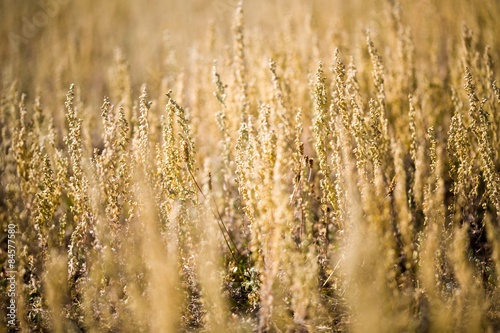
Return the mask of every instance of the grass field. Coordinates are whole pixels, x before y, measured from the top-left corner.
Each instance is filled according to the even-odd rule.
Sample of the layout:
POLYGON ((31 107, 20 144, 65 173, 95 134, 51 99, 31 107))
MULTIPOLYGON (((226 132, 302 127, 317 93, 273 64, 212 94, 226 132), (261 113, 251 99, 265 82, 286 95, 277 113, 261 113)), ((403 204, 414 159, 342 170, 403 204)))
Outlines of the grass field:
POLYGON ((213 0, 165 1, 3 0, 0 4, 0 280, 0 332, 500 332, 500 90, 498 63, 500 59, 500 2, 493 0, 383 0, 370 1, 310 0, 213 0))

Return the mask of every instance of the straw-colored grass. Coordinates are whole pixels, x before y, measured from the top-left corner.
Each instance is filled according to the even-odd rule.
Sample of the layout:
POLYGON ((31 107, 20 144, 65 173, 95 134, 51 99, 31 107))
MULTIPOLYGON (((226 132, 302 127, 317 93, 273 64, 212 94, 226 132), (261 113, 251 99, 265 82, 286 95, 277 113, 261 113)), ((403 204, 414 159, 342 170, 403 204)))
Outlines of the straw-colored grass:
POLYGON ((0 5, 0 162, 1 286, 8 291, 12 273, 16 280, 15 296, 2 292, 0 314, 6 325, 9 301, 17 302, 15 328, 25 332, 335 332, 492 332, 500 330, 500 94, 497 63, 500 59, 499 1, 280 1, 118 1, 5 1, 0 5), (8 230, 15 224, 15 272, 11 273, 8 230))

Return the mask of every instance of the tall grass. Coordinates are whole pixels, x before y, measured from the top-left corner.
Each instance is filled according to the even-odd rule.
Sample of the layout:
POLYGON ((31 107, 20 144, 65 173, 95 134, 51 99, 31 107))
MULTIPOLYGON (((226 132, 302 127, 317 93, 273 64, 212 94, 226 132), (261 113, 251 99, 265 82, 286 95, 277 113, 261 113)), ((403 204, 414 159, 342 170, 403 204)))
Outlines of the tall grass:
MULTIPOLYGON (((181 5, 155 3, 154 10, 126 2, 110 1, 100 5, 80 1, 68 2, 24 44, 9 44, 9 34, 22 28, 16 18, 31 18, 43 4, 2 3, 2 17, 12 16, 2 24, 0 128, 0 221, 2 230, 16 224, 17 329, 27 332, 166 332, 189 331, 230 332, 387 332, 500 331, 500 91, 497 71, 500 4, 491 0, 473 4, 468 1, 375 1, 370 3, 330 1, 267 1, 258 12, 256 2, 192 2, 181 5), (158 11, 193 13, 193 18, 213 19, 207 29, 178 20, 165 23, 158 11), (94 15, 99 8, 109 16, 109 23, 94 15), (159 36, 157 25, 172 30, 159 36), (126 27, 137 21, 137 32, 126 27)), ((1 236, 2 288, 7 291, 7 237, 1 236)), ((6 319, 8 296, 2 292, 0 315, 6 319)))

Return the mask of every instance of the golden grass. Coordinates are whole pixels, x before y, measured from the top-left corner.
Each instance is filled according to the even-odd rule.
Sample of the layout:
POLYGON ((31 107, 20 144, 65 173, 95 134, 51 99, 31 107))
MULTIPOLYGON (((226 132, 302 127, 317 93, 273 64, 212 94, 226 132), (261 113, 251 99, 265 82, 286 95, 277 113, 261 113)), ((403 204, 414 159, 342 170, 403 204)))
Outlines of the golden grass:
MULTIPOLYGON (((500 6, 497 1, 349 1, 249 1, 244 3, 231 0, 138 3, 133 1, 6 1, 0 5, 0 64, 0 222, 6 236, 9 223, 16 225, 16 327, 25 332, 164 332, 193 331, 226 332, 442 332, 446 331, 491 332, 500 330, 500 117, 497 67, 500 6)), ((8 239, 1 236, 2 288, 8 290, 8 239)), ((6 319, 9 296, 2 292, 0 314, 6 319)))

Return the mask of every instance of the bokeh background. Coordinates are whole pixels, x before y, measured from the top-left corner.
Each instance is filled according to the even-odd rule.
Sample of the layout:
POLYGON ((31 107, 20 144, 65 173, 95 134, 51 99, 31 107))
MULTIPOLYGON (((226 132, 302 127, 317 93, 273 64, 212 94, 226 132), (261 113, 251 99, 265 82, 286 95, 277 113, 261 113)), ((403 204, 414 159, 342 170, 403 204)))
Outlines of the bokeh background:
MULTIPOLYGON (((120 48, 130 64, 132 82, 135 89, 144 82, 154 83, 158 76, 166 57, 174 55, 176 61, 181 67, 195 45, 206 42, 212 26, 220 56, 224 59, 224 48, 230 42, 231 22, 238 0, 196 0, 180 1, 150 0, 146 1, 124 0, 94 1, 82 0, 3 0, 0 4, 0 48, 1 78, 4 83, 18 80, 23 92, 32 92, 43 82, 44 86, 55 89, 68 87, 71 82, 77 82, 84 88, 82 95, 92 97, 102 96, 106 91, 105 83, 108 70, 113 61, 115 49, 120 48)), ((302 36, 301 32, 313 28, 318 37, 318 43, 332 45, 319 48, 328 52, 336 47, 352 47, 364 42, 364 32, 369 28, 377 35, 377 29, 383 29, 389 15, 383 0, 366 1, 316 0, 251 0, 244 3, 246 29, 263 31, 263 37, 268 32, 276 31, 291 22, 295 24, 296 39, 292 43, 314 43, 302 36), (352 45, 337 45, 340 40, 352 41, 352 45)), ((407 1, 401 1, 405 22, 411 27, 415 45, 419 45, 419 41, 429 41, 445 57, 447 47, 460 37, 462 24, 467 24, 473 31, 480 32, 478 40, 496 40, 500 32, 497 20, 500 14, 495 0, 483 0, 480 7, 474 1, 430 0, 407 1), (469 12, 480 17, 471 17, 469 12)), ((429 54, 417 47, 416 53, 429 54)), ((494 51, 498 54, 498 45, 492 45, 494 51)), ((329 60, 332 54, 325 54, 329 60)))

